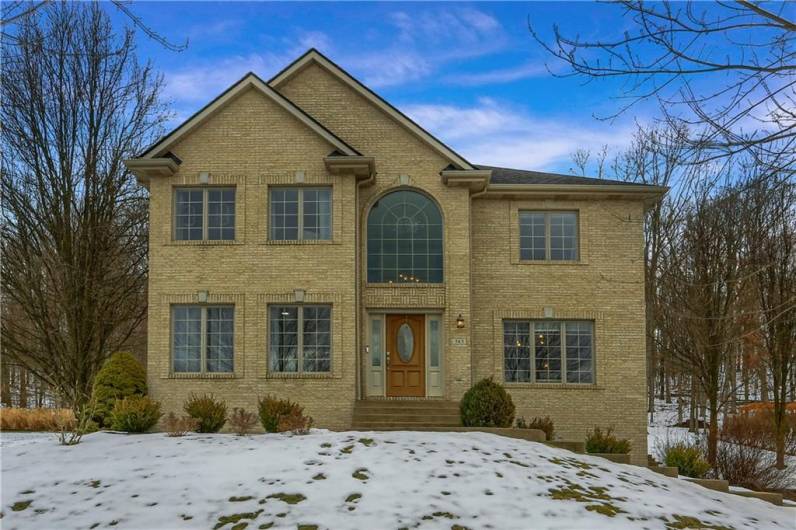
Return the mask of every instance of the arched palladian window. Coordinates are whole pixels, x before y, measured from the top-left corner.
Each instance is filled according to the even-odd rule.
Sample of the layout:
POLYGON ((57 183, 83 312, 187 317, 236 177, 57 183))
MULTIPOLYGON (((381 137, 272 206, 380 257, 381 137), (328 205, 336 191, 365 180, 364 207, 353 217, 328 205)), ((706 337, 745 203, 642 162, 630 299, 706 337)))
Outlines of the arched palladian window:
POLYGON ((441 214, 436 204, 423 194, 408 190, 400 190, 385 195, 374 204, 368 215, 367 236, 368 283, 441 283, 443 279, 443 230, 441 214))

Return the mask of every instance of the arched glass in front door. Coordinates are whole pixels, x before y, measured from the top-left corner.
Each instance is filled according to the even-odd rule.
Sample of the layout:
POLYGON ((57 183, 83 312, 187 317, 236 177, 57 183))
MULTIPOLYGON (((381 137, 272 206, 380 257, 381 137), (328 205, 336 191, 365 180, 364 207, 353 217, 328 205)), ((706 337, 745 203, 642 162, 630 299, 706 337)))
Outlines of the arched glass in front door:
POLYGON ((369 283, 441 283, 443 279, 443 235, 442 216, 436 204, 423 194, 408 190, 400 190, 385 195, 374 204, 368 216, 367 231, 367 263, 369 283))

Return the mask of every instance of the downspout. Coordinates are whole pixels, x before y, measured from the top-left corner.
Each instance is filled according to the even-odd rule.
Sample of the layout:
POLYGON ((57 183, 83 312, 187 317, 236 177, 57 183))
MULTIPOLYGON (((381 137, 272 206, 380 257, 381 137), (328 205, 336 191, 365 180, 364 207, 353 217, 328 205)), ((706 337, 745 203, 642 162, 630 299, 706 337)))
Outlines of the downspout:
POLYGON ((361 228, 360 201, 359 202, 360 188, 364 185, 369 185, 375 182, 376 172, 372 171, 367 179, 357 182, 355 188, 355 314, 355 327, 356 331, 355 336, 355 361, 356 365, 355 370, 355 399, 359 401, 362 397, 361 378, 362 363, 361 362, 362 329, 360 324, 362 320, 361 309, 362 311, 361 298, 361 257, 362 249, 360 248, 361 228))
MULTIPOLYGON (((473 305, 474 294, 472 278, 473 264, 472 252, 473 248, 472 230, 473 226, 472 217, 473 199, 474 199, 483 195, 488 191, 490 178, 486 177, 484 184, 483 189, 470 195, 470 207, 468 213, 470 248, 469 284, 470 292, 470 320, 472 324, 473 305)), ((470 327, 470 373, 470 387, 475 383, 475 372, 473 358, 473 346, 472 325, 470 327)))

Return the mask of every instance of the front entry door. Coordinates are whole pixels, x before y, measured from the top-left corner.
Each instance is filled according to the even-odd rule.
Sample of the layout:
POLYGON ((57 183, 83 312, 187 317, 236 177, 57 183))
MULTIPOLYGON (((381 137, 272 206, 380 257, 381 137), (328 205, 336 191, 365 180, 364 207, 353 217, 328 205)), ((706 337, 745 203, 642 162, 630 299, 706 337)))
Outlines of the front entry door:
POLYGON ((387 396, 402 396, 425 397, 425 315, 409 315, 387 315, 386 321, 387 367, 387 396))

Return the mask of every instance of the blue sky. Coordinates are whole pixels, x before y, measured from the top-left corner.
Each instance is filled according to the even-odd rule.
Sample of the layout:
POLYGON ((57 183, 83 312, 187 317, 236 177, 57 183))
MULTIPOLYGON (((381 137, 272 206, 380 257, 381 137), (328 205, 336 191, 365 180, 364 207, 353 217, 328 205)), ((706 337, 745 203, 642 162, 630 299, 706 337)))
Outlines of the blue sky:
MULTIPOLYGON (((165 76, 167 97, 172 101, 176 123, 189 116, 249 70, 267 79, 311 46, 317 48, 474 163, 564 172, 573 167, 569 155, 578 148, 597 150, 604 144, 616 151, 629 142, 634 120, 648 122, 656 110, 649 105, 637 107, 613 121, 600 121, 593 116, 608 116, 621 104, 613 98, 622 92, 618 80, 584 83, 582 79, 552 77, 544 65, 560 69, 531 38, 527 25, 529 16, 548 36, 554 22, 586 38, 615 33, 622 29, 621 11, 610 6, 588 3, 314 3, 136 2, 130 8, 157 31, 176 43, 189 39, 188 49, 176 54, 139 35, 139 56, 150 59, 165 76)), ((122 24, 123 17, 109 8, 114 20, 122 24)))

